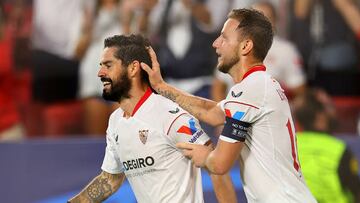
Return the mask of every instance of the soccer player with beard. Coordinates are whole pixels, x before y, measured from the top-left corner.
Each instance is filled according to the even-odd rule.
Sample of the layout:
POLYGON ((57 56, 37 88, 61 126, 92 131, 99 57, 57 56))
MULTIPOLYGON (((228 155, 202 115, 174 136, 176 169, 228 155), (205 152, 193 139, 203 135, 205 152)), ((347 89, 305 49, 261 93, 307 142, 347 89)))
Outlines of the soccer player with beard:
MULTIPOLYGON (((200 144, 211 150, 210 139, 201 128, 197 120, 175 103, 153 92, 150 86, 147 74, 140 66, 141 62, 150 63, 151 59, 147 49, 150 45, 148 41, 139 35, 124 36, 119 34, 106 39, 98 74, 104 86, 103 93, 103 99, 119 102, 120 108, 113 112, 110 117, 106 134, 107 145, 102 166, 102 172, 77 195, 67 202, 101 202, 116 192, 123 182, 127 178, 139 203, 166 203, 170 202, 181 203, 204 203, 201 179, 201 172, 190 160, 186 158, 175 145, 180 142, 187 142, 200 144)), ((212 175, 211 176, 218 201, 226 203, 237 202, 236 195, 229 175, 212 175)))
POLYGON ((263 61, 272 43, 273 37, 273 31, 270 21, 261 13, 252 9, 235 9, 230 12, 219 37, 214 41, 213 45, 218 55, 218 70, 231 75, 235 83, 224 100, 219 103, 185 93, 167 84, 161 77, 159 64, 153 49, 148 49, 152 59, 152 69, 142 62, 141 67, 149 74, 152 87, 160 94, 174 101, 197 118, 214 126, 225 124, 216 147, 213 151, 209 148, 193 143, 181 143, 176 146, 183 148, 183 154, 191 159, 199 167, 205 167, 211 172, 217 174, 224 174, 229 171, 235 162, 239 161, 241 176, 248 203, 260 202, 265 203, 311 203, 316 202, 306 185, 302 175, 297 153, 295 132, 288 102, 283 90, 277 81, 267 73, 263 61))

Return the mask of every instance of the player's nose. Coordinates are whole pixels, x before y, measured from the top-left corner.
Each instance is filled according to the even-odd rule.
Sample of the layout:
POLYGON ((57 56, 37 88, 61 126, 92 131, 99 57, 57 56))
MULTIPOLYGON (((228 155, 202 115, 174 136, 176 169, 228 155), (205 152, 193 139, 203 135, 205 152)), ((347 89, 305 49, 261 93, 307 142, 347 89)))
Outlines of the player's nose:
POLYGON ((101 66, 100 67, 98 73, 98 77, 102 77, 106 75, 106 69, 101 66))

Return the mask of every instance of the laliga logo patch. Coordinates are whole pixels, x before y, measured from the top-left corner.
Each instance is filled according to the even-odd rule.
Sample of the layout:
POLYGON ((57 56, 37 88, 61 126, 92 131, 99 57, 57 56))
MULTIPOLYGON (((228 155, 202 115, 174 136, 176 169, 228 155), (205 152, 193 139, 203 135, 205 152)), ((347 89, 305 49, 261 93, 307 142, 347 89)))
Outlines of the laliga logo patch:
POLYGON ((229 109, 225 109, 225 112, 226 116, 240 121, 243 117, 245 113, 245 112, 236 111, 235 114, 232 115, 231 111, 229 109))
POLYGON ((191 118, 189 121, 189 127, 187 126, 182 126, 176 131, 179 133, 183 133, 191 136, 198 130, 195 126, 195 122, 194 118, 191 118))
POLYGON ((146 143, 148 135, 149 130, 139 130, 139 136, 140 140, 144 145, 146 143))

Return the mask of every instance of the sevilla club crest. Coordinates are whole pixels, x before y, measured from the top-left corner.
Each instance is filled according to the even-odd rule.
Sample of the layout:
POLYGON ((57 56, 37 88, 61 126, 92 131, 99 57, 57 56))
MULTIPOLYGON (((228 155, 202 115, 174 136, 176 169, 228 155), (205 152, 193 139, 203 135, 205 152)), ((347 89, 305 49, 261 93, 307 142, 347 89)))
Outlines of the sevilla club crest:
POLYGON ((139 136, 140 140, 144 145, 146 143, 148 135, 149 130, 139 130, 139 136))

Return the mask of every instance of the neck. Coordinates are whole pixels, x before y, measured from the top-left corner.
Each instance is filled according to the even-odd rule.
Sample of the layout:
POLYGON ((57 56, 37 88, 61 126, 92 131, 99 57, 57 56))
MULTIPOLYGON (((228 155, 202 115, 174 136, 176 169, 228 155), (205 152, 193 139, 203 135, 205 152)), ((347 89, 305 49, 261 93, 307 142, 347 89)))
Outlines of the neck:
POLYGON ((252 68, 256 66, 263 65, 263 63, 258 61, 244 61, 242 64, 240 59, 239 62, 240 63, 235 64, 229 71, 229 73, 233 79, 235 83, 238 83, 242 81, 244 77, 245 74, 252 68))
POLYGON ((148 85, 142 84, 134 84, 129 93, 130 94, 130 98, 125 99, 120 102, 120 106, 122 110, 123 110, 126 117, 128 117, 132 116, 133 113, 136 106, 140 100, 142 98, 149 87, 148 85))

